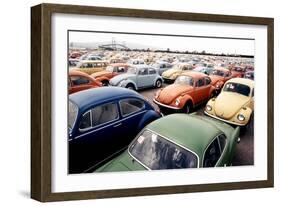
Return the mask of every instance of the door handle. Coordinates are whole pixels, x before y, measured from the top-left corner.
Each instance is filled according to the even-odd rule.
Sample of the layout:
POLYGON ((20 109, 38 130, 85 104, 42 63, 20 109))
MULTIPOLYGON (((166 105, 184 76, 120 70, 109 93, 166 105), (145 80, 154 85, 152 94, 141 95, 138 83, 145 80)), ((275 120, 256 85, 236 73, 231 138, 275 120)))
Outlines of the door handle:
POLYGON ((120 123, 113 126, 114 127, 118 127, 122 125, 122 123, 120 123))

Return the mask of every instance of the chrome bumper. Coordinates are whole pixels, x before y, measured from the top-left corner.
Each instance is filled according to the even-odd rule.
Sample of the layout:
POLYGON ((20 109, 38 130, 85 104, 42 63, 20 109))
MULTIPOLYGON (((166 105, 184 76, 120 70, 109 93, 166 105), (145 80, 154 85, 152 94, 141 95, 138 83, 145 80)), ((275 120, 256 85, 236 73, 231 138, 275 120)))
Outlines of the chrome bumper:
POLYGON ((154 99, 153 98, 153 102, 158 105, 162 107, 163 107, 175 110, 181 110, 181 108, 171 106, 163 104, 154 99))

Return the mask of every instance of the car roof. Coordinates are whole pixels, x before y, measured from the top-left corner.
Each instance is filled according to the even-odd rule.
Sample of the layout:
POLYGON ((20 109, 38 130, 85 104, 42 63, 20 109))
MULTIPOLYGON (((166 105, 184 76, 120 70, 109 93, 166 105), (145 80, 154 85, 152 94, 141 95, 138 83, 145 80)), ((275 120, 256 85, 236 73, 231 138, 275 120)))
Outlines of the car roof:
POLYGON ((254 88, 254 81, 250 79, 242 78, 233 78, 229 80, 225 83, 227 83, 231 82, 236 83, 243 84, 248 86, 252 88, 254 88))
POLYGON ((83 72, 76 70, 72 69, 74 70, 70 70, 69 72, 69 76, 83 76, 84 77, 91 78, 91 76, 83 72))
POLYGON ((184 75, 187 76, 191 76, 193 78, 198 79, 206 77, 207 77, 209 76, 205 74, 197 71, 186 71, 182 73, 181 74, 180 76, 184 75))
POLYGON ((208 120, 203 117, 197 115, 177 114, 171 114, 173 115, 168 115, 150 123, 147 128, 157 133, 162 136, 166 137, 167 139, 180 145, 196 153, 200 157, 202 157, 206 148, 214 138, 216 136, 222 133, 222 131, 208 120))
POLYGON ((69 100, 76 104, 80 110, 86 110, 91 106, 100 104, 103 102, 107 102, 126 97, 135 97, 143 99, 141 95, 140 95, 136 92, 135 91, 124 88, 118 87, 98 87, 100 88, 96 88, 85 90, 69 95, 69 100))

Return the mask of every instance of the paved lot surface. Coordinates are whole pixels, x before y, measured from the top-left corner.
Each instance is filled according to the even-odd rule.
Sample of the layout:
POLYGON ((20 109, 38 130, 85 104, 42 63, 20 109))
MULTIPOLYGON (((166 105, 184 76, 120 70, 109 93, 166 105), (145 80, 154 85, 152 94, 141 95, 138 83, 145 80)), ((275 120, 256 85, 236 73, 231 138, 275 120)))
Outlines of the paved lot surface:
MULTIPOLYGON (((253 122, 255 121, 252 121, 247 128, 241 131, 240 136, 241 140, 239 144, 237 144, 236 152, 234 156, 233 162, 233 166, 249 165, 253 165, 254 163, 254 137, 253 132, 254 134, 253 126, 253 122)), ((153 103, 153 99, 158 89, 154 88, 150 88, 152 89, 147 89, 139 91, 139 93, 149 100, 156 109, 158 109, 157 105, 153 103)), ((204 115, 203 111, 204 111, 205 104, 204 104, 200 106, 196 108, 195 109, 195 113, 196 111, 198 115, 204 115)), ((163 87, 167 86, 167 84, 165 84, 161 87, 163 87)))

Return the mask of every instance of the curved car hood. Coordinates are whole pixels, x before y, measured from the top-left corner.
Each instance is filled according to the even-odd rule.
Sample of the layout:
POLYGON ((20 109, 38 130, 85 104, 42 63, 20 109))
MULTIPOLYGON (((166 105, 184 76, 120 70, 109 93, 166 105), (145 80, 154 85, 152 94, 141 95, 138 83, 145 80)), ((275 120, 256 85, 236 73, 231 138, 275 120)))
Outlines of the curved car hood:
POLYGON ((230 92, 223 92, 216 98, 215 105, 215 112, 216 116, 217 116, 224 119, 229 119, 233 117, 240 109, 248 103, 249 99, 250 98, 236 93, 230 92))
POLYGON ((91 76, 96 78, 97 77, 105 75, 109 75, 113 72, 105 71, 99 71, 101 72, 97 72, 91 75, 91 76))
POLYGON ((173 73, 181 71, 177 69, 169 69, 167 70, 166 71, 162 73, 163 77, 170 77, 173 73))
POLYGON ((121 74, 114 77, 110 80, 110 84, 113 85, 117 85, 123 80, 137 76, 134 74, 129 74, 125 73, 127 74, 121 74))
POLYGON ((160 93, 157 99, 160 102, 167 105, 167 104, 171 104, 175 99, 183 93, 191 91, 193 88, 192 86, 176 84, 172 84, 164 88, 160 93))
POLYGON ((213 85, 217 83, 217 81, 222 80, 223 80, 223 77, 215 75, 211 75, 209 76, 213 85))

